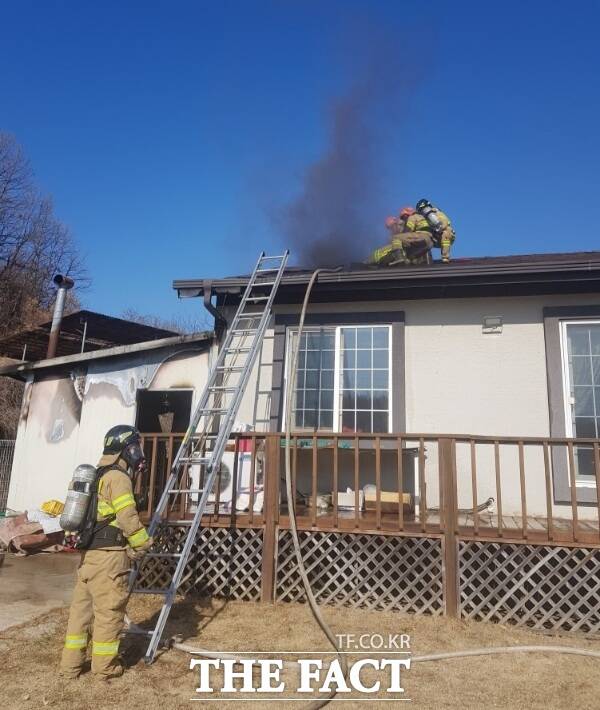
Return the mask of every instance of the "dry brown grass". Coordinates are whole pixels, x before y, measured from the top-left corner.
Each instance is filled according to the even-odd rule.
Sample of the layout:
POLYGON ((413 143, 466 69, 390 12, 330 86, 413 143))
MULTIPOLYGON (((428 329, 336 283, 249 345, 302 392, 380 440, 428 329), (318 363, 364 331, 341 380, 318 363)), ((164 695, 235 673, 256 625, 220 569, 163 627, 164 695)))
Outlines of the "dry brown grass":
MULTIPOLYGON (((95 680, 88 672, 78 680, 65 683, 56 675, 67 612, 63 610, 50 613, 28 625, 11 628, 0 637, 0 658, 1 664, 0 707, 23 710, 47 707, 76 710, 124 707, 128 710, 196 708, 293 708, 306 707, 301 702, 241 703, 234 700, 211 703, 191 700, 198 677, 189 668, 189 656, 176 650, 162 653, 154 664, 147 668, 140 660, 144 647, 130 639, 123 644, 125 658, 130 667, 124 677, 107 683, 95 680)), ((427 709, 525 708, 529 710, 576 707, 580 710, 600 707, 600 659, 538 654, 516 654, 418 664, 404 674, 403 684, 412 703, 368 702, 367 708, 413 707, 427 709)), ((322 650, 328 647, 305 605, 264 605, 249 603, 226 603, 214 600, 190 600, 174 606, 168 632, 185 634, 186 641, 211 649, 272 651, 275 658, 278 650, 322 650)), ((343 609, 324 608, 324 613, 336 633, 410 633, 413 654, 445 650, 508 645, 573 645, 600 651, 600 642, 568 638, 556 639, 493 624, 460 622, 447 619, 343 609)), ((136 622, 148 621, 158 609, 157 599, 143 598, 130 603, 130 614, 136 622)), ((336 702, 331 708, 356 708, 365 703, 336 702)))

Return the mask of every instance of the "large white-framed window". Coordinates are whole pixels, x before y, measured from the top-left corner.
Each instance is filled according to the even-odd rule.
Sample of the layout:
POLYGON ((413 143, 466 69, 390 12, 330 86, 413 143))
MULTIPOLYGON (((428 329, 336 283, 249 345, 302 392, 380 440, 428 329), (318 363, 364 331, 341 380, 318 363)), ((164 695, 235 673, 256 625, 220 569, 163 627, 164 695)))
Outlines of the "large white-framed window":
MULTIPOLYGON (((561 349, 566 431, 568 436, 580 438, 598 438, 600 434, 600 320, 565 320, 560 322, 561 349)), ((592 487, 596 486, 595 477, 593 447, 577 446, 575 450, 575 469, 577 486, 592 487)))
POLYGON ((285 397, 290 396, 290 372, 292 347, 299 347, 298 367, 292 394, 293 431, 319 431, 386 433, 392 431, 392 325, 349 325, 345 326, 312 326, 304 329, 299 344, 297 328, 288 329, 287 357, 285 383, 285 397))

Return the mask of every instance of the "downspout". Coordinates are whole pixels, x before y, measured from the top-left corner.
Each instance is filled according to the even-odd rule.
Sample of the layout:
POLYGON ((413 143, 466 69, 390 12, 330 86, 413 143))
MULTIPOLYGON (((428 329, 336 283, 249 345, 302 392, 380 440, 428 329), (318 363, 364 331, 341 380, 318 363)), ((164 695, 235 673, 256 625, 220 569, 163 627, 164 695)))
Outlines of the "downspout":
POLYGON ((212 280, 203 280, 203 303, 206 310, 215 318, 215 331, 223 329, 227 327, 227 321, 223 314, 213 304, 211 300, 213 294, 212 289, 212 280))
POLYGON ((67 290, 71 289, 74 285, 74 281, 69 277, 58 274, 53 278, 53 283, 58 287, 53 316, 50 333, 46 358, 49 359, 55 357, 57 349, 61 323, 63 316, 67 290))

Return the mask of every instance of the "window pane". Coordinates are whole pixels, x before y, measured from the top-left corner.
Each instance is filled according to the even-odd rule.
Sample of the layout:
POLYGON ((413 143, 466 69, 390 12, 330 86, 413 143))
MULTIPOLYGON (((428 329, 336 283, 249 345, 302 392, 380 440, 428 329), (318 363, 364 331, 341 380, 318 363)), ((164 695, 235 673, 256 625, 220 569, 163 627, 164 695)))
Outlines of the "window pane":
POLYGON ((373 390, 373 410, 379 410, 388 409, 388 394, 387 390, 373 390))
POLYGON ((586 447, 575 447, 576 467, 576 475, 581 476, 595 476, 594 465, 594 458, 593 449, 586 447))
POLYGON ((333 410, 324 410, 320 412, 320 420, 319 429, 333 429, 333 410))
POLYGON ((592 357, 592 361, 593 379, 595 385, 600 385, 600 357, 592 357))
POLYGON ((354 370, 344 370, 342 378, 342 387, 345 389, 354 389, 356 386, 356 374, 354 370))
POLYGON ((573 385, 592 385, 592 379, 591 358, 587 357, 572 357, 572 363, 573 385))
POLYGON ((369 350, 357 350, 357 368, 372 368, 372 352, 369 350))
POLYGON ((341 332, 342 338, 342 348, 355 349, 356 345, 356 328, 342 328, 341 332))
POLYGON ((306 352, 306 369, 318 369, 320 366, 320 353, 321 352, 317 351, 310 350, 306 352))
POLYGON ((574 387, 575 413, 578 416, 594 416, 595 413, 594 408, 593 393, 594 391, 592 387, 574 387))
POLYGON ((373 432, 380 433, 384 433, 388 432, 389 428, 388 423, 388 412, 373 412, 373 432))
POLYGON ((342 432, 351 432, 355 431, 355 413, 352 409, 351 411, 342 411, 342 432))
POLYGON ((372 345, 372 328, 357 328, 357 348, 371 349, 372 345))
POLYGON ((378 389, 385 389, 387 390, 389 382, 389 376, 387 370, 373 370, 373 388, 378 389))
POLYGON ((333 370, 335 366, 335 351, 331 350, 326 350, 322 352, 321 363, 320 365, 322 369, 329 369, 333 370))
POLYGON ((334 385, 334 370, 323 370, 321 373, 321 387, 324 389, 333 389, 334 385))
POLYGON ((591 350, 593 355, 600 356, 600 325, 592 325, 590 329, 591 331, 591 350))
POLYGON ((371 389, 371 370, 358 370, 356 373, 356 387, 359 389, 371 389))
POLYGON ((304 413, 304 421, 303 426, 306 428, 316 428, 317 422, 317 415, 316 411, 310 411, 306 410, 304 413))
POLYGON ((334 394, 333 390, 322 390, 320 396, 320 409, 333 409, 334 394))
POLYGON ((569 325, 567 328, 570 354, 575 355, 590 355, 589 336, 589 326, 585 325, 569 325))
POLYGON ((296 400, 295 405, 297 409, 303 409, 304 407, 304 391, 302 390, 295 393, 296 400))
POLYGON ((389 355, 388 351, 382 350, 374 350, 373 353, 373 368, 387 368, 389 361, 389 355))
POLYGON ((335 350, 335 333, 334 329, 329 328, 326 330, 321 330, 321 349, 326 350, 335 350))
POLYGON ((373 349, 381 348, 388 349, 389 330, 387 327, 381 328, 373 328, 373 349))
POLYGON ((344 390, 342 396, 342 409, 355 409, 356 405, 356 394, 354 390, 344 390))
POLYGON ((356 415, 356 428, 357 432, 371 432, 371 412, 364 412, 358 411, 356 415))
POLYGON ((352 350, 344 350, 342 360, 342 368, 352 368, 356 367, 356 351, 352 350))
POLYGON ((321 343, 322 337, 321 333, 317 331, 318 332, 309 332, 305 333, 305 340, 306 344, 305 347, 310 350, 320 350, 322 346, 321 343))
POLYGON ((302 350, 300 350, 298 354, 298 369, 303 370, 306 366, 306 351, 302 350))
POLYGON ((356 408, 359 410, 369 410, 372 408, 372 404, 371 391, 358 390, 356 393, 356 408))
POLYGON ((575 436, 579 438, 592 438, 596 437, 596 432, 595 419, 592 417, 575 417, 575 436))
POLYGON ((306 390, 305 395, 305 409, 310 410, 316 410, 318 401, 318 390, 306 390))
POLYGON ((306 370, 306 380, 305 387, 308 389, 317 389, 319 386, 320 374, 318 370, 306 370))

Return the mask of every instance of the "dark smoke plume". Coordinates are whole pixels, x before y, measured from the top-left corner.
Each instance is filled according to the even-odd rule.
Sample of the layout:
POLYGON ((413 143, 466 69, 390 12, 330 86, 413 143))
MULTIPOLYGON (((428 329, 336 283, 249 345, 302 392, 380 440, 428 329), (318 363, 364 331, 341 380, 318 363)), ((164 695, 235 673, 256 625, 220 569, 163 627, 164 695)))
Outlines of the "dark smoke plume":
MULTIPOLYGON (((372 247, 385 242, 387 238, 383 224, 385 213, 380 194, 389 160, 389 147, 386 143, 392 127, 399 124, 399 101, 405 97, 409 89, 398 59, 398 46, 382 40, 381 35, 365 37, 363 32, 362 46, 377 47, 376 54, 370 56, 345 94, 332 100, 328 113, 329 122, 328 141, 325 151, 306 171, 298 196, 277 212, 277 227, 283 231, 283 243, 291 248, 294 260, 301 266, 332 266, 364 260, 372 247)), ((387 207, 388 211, 397 208, 396 204, 387 207)), ((397 199, 401 199, 401 190, 397 189, 397 199)))

